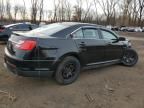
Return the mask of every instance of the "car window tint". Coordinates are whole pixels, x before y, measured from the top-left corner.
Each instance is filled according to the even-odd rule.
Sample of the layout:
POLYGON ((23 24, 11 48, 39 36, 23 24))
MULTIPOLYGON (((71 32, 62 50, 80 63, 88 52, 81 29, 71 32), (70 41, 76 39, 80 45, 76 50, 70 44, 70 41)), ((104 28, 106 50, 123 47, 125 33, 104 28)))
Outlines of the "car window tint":
POLYGON ((94 29, 85 29, 83 30, 84 38, 86 38, 99 39, 99 37, 98 30, 94 29))
POLYGON ((28 32, 29 35, 32 34, 36 33, 35 34, 37 33, 42 34, 49 36, 51 36, 55 33, 60 31, 69 27, 69 26, 61 24, 62 23, 55 23, 57 24, 53 23, 55 24, 51 24, 40 27, 30 31, 31 32, 28 32))
POLYGON ((33 25, 35 24, 31 25, 31 29, 35 29, 39 27, 38 25, 33 25))
POLYGON ((17 25, 13 27, 13 29, 20 30, 30 30, 30 29, 29 25, 23 24, 19 24, 21 25, 17 25))
POLYGON ((101 30, 101 32, 103 36, 103 38, 108 40, 117 39, 115 35, 109 32, 110 31, 101 30))
POLYGON ((83 38, 83 34, 82 30, 79 30, 77 31, 73 34, 74 38, 83 38))

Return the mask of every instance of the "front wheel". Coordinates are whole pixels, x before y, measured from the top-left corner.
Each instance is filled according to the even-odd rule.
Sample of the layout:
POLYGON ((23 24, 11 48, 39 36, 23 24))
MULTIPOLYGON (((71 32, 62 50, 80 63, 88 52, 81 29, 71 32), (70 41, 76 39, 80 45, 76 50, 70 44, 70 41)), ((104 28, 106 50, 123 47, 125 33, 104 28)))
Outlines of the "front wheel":
POLYGON ((65 57, 64 59, 59 65, 56 71, 55 76, 56 81, 60 84, 61 84, 65 85, 70 84, 75 81, 78 77, 80 72, 80 64, 79 60, 74 57, 70 56, 69 57, 65 57))
POLYGON ((123 56, 122 59, 122 64, 124 64, 126 66, 133 66, 137 63, 138 59, 138 55, 136 51, 132 49, 129 49, 125 51, 123 56))

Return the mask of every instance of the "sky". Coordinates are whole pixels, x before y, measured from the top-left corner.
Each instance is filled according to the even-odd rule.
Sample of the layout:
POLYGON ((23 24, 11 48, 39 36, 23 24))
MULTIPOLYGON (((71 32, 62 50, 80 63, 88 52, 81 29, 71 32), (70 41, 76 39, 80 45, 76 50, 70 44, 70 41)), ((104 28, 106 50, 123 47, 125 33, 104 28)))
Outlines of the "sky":
MULTIPOLYGON (((53 4, 54 6, 53 1, 55 0, 44 0, 44 9, 47 10, 53 10, 54 8, 54 7, 53 4)), ((18 4, 19 5, 23 5, 23 0, 10 0, 12 4, 13 5, 18 4)), ((31 4, 31 0, 24 0, 27 7, 28 8, 30 8, 31 4)), ((69 0, 70 4, 73 6, 76 4, 76 0, 69 0)), ((86 0, 82 0, 83 2, 83 8, 85 8, 86 7, 86 3, 84 1, 86 0)), ((89 0, 87 1, 91 1, 93 0, 89 0)))
MULTIPOLYGON (((50 10, 53 9, 53 0, 44 0, 44 7, 46 10, 50 10)), ((18 4, 19 5, 23 5, 23 0, 10 0, 12 4, 13 5, 18 4)), ((31 0, 24 0, 27 8, 30 8, 31 4, 31 0)))
MULTIPOLYGON (((44 9, 47 10, 52 10, 54 8, 53 3, 54 0, 44 0, 44 9)), ((16 4, 23 5, 23 0, 10 0, 13 6, 14 5, 16 4)), ((31 4, 31 0, 25 0, 25 3, 28 8, 30 8, 31 4)), ((77 4, 76 3, 76 0, 69 0, 69 2, 73 5, 77 4)))
MULTIPOLYGON (((44 10, 54 10, 54 4, 53 1, 55 0, 44 0, 44 10)), ((23 5, 24 1, 23 3, 23 0, 10 0, 10 1, 12 5, 12 6, 17 5, 23 5)), ((24 0, 26 5, 27 10, 29 13, 27 14, 31 15, 30 14, 31 0, 24 0)), ((76 4, 76 0, 69 0, 70 3, 72 7, 76 4)), ((86 9, 86 4, 85 0, 81 0, 83 1, 83 8, 86 9)), ((102 13, 102 11, 100 7, 97 9, 99 9, 98 12, 101 13, 102 13)), ((94 9, 94 5, 93 4, 92 9, 94 9)), ((92 0, 87 0, 90 1, 94 1, 92 0)))

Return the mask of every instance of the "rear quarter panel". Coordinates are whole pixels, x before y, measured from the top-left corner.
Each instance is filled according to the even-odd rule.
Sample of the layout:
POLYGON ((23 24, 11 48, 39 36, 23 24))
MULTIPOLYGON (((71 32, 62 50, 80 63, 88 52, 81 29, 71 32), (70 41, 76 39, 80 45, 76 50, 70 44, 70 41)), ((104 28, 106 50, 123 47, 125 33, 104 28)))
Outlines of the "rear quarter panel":
POLYGON ((54 38, 50 38, 52 39, 48 38, 48 39, 44 38, 43 39, 39 39, 38 47, 39 51, 39 60, 53 60, 55 62, 59 60, 59 58, 66 54, 71 53, 78 53, 78 50, 76 45, 74 41, 75 40, 69 39, 64 39, 60 38, 62 39, 54 38))

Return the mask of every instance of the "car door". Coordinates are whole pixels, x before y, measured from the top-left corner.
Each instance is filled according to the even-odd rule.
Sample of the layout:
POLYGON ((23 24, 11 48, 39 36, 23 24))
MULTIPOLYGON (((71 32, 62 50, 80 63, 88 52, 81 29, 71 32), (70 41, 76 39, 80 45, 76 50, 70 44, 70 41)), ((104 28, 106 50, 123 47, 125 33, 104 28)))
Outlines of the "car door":
POLYGON ((74 40, 76 43, 79 50, 80 55, 84 61, 85 64, 90 65, 95 64, 97 62, 104 61, 104 40, 100 39, 101 38, 99 34, 99 30, 96 28, 89 27, 86 27, 82 28, 77 31, 73 34, 74 38, 74 40))
POLYGON ((100 32, 101 30, 101 34, 103 38, 105 41, 106 46, 105 47, 105 59, 106 61, 120 59, 123 53, 123 43, 120 41, 118 41, 118 38, 115 33, 114 33, 110 31, 105 29, 101 29, 100 32))

